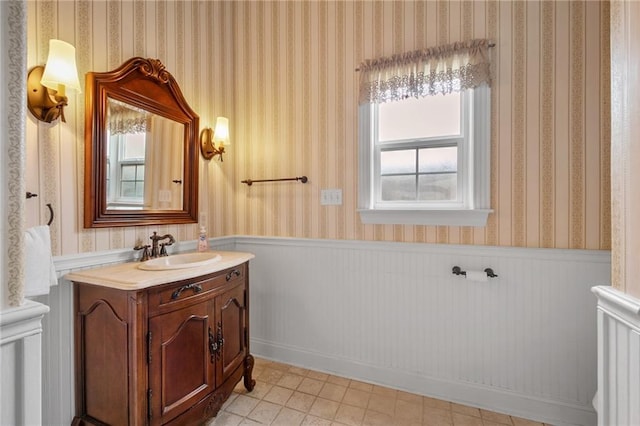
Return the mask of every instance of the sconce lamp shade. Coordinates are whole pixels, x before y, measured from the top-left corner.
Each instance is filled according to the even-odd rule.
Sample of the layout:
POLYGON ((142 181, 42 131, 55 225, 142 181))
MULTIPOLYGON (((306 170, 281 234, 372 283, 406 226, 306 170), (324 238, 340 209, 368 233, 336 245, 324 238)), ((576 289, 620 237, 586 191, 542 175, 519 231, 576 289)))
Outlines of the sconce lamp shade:
MULTIPOLYGON (((49 45, 49 53, 44 72, 40 83, 44 86, 60 92, 61 86, 74 90, 78 93, 81 93, 81 87, 79 81, 75 56, 75 47, 69 43, 59 40, 51 39, 49 45)), ((64 96, 65 92, 58 95, 64 96)))
POLYGON ((228 118, 224 117, 217 117, 217 119, 214 134, 214 143, 219 144, 226 145, 230 145, 229 134, 229 122, 228 118))
POLYGON ((66 88, 81 94, 81 88, 78 76, 75 57, 75 48, 70 44, 60 40, 51 39, 49 45, 49 53, 46 66, 37 65, 29 71, 27 79, 27 105, 29 110, 37 120, 50 123, 59 118, 65 123, 64 109, 69 101, 66 95, 66 88))
POLYGON ((230 145, 229 138, 229 120, 225 117, 217 117, 215 129, 205 128, 201 131, 200 136, 201 152, 203 157, 208 160, 218 155, 221 161, 223 161, 223 155, 225 151, 225 146, 230 145))

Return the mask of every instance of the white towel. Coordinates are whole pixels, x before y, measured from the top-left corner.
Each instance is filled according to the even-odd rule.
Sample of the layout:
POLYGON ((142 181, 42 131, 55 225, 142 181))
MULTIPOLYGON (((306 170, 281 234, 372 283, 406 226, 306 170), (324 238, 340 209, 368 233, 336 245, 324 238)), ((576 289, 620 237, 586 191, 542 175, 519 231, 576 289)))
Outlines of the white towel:
POLYGON ((50 286, 57 285, 57 278, 51 250, 51 244, 49 226, 37 226, 26 230, 25 235, 25 296, 29 297, 48 294, 50 286))

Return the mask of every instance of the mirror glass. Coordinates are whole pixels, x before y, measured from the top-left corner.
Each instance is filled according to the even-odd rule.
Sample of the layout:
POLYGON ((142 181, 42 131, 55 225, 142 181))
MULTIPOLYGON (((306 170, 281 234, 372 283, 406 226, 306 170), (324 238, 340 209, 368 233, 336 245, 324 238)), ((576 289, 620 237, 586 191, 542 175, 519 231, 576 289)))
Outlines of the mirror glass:
POLYGON ((104 72, 90 72, 86 74, 85 169, 84 228, 196 223, 198 215, 199 118, 187 103, 176 81, 159 60, 136 57, 127 61, 116 70, 104 72))
POLYGON ((184 158, 183 160, 185 128, 183 124, 108 97, 107 108, 106 180, 107 210, 183 210, 183 196, 182 187, 184 158))

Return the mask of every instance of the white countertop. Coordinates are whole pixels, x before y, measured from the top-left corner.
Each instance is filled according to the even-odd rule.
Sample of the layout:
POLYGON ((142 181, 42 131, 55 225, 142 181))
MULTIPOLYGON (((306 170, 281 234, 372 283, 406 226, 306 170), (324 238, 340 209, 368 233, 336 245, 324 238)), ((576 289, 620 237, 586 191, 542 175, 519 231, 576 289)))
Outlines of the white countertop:
POLYGON ((239 265, 255 257, 252 253, 241 252, 213 251, 221 255, 221 260, 211 264, 190 268, 153 271, 139 269, 140 262, 131 262, 72 272, 64 276, 66 280, 97 285, 124 290, 136 290, 210 274, 239 265))

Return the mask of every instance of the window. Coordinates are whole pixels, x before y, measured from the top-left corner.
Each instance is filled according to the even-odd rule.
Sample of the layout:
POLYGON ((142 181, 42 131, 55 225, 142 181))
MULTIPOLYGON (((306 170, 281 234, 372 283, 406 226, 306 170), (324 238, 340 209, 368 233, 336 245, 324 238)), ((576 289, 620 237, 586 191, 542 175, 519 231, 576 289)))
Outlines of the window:
POLYGON ((367 93, 359 108, 359 212, 363 223, 485 226, 489 210, 490 88, 484 83, 464 89, 460 75, 453 73, 452 79, 434 88, 425 76, 420 84, 415 84, 416 78, 400 78, 390 82, 365 80, 364 89, 361 79, 361 90, 367 93))
POLYGON ((142 209, 144 198, 145 156, 145 133, 125 133, 123 134, 110 135, 107 139, 107 183, 108 205, 112 207, 134 209, 142 209))

